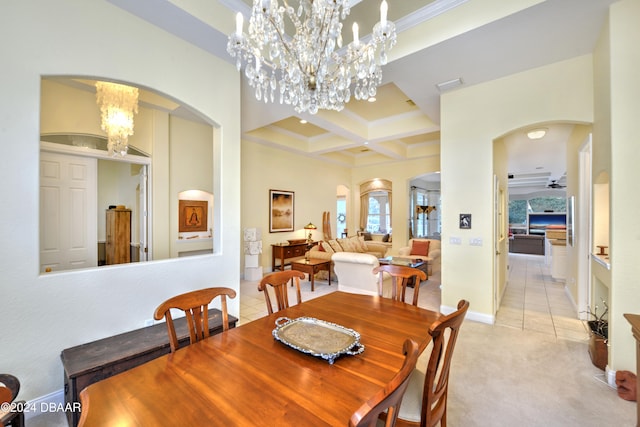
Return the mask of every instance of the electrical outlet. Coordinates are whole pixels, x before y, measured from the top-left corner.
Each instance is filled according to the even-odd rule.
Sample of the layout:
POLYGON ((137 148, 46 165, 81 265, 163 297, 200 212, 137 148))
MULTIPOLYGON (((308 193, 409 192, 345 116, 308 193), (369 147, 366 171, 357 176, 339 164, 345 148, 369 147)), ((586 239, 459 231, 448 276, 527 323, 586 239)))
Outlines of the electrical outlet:
POLYGON ((461 245, 462 241, 463 240, 459 237, 450 237, 449 239, 449 243, 452 244, 457 245, 461 245))
POLYGON ((469 244, 472 246, 482 246, 483 242, 482 238, 477 237, 475 238, 470 238, 469 240, 469 244))

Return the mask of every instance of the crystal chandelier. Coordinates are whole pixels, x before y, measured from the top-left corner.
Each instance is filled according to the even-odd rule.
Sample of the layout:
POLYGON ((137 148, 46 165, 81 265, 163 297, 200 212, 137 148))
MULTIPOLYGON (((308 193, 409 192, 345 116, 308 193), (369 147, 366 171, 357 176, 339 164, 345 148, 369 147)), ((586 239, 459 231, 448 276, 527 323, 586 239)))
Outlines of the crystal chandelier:
POLYGON ((387 1, 383 0, 380 7, 380 21, 374 26, 371 41, 365 42, 359 39, 358 23, 353 24, 353 42, 342 50, 342 22, 350 12, 349 0, 298 0, 297 10, 286 0, 254 0, 247 34, 243 34, 243 16, 239 12, 236 17, 236 31, 229 36, 227 51, 235 58, 238 71, 246 63, 245 74, 258 100, 275 102, 277 95, 280 103, 292 104, 298 113, 307 112, 314 114, 321 108, 340 111, 350 99, 352 83, 355 98, 359 100, 375 96, 377 87, 382 81, 381 66, 387 64, 387 53, 396 43, 395 24, 387 19, 387 1), (291 36, 285 32, 285 16, 295 29, 295 34, 291 36))
POLYGON ((133 118, 138 112, 138 98, 139 92, 137 88, 119 84, 106 82, 96 82, 96 90, 97 104, 99 105, 101 113, 101 129, 106 132, 108 137, 108 142, 107 146, 109 154, 113 156, 123 156, 127 154, 128 148, 128 137, 133 135, 134 122, 133 118))

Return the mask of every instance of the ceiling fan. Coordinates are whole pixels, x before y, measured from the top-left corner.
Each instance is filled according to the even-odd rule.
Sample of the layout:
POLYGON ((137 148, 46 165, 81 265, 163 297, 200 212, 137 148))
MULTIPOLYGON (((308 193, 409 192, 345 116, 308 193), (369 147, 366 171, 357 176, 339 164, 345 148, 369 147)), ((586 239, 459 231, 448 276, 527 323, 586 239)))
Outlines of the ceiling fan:
POLYGON ((558 183, 557 180, 551 180, 549 184, 547 184, 547 188, 551 188, 555 189, 560 188, 565 188, 566 186, 558 183))

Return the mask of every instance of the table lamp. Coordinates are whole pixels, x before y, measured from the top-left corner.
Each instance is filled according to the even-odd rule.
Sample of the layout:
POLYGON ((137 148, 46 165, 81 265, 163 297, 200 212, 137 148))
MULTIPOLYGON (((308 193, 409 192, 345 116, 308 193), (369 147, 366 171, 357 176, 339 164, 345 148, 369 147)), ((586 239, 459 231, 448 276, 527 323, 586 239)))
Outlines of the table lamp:
POLYGON ((312 230, 314 230, 318 228, 313 224, 311 222, 304 227, 305 230, 309 230, 308 238, 307 239, 307 243, 309 244, 313 241, 312 236, 312 230))
POLYGON ((305 226, 304 229, 309 231, 309 233, 307 239, 307 243, 305 255, 305 260, 309 262, 309 252, 313 245, 312 232, 312 230, 318 229, 315 225, 310 222, 310 223, 305 226))

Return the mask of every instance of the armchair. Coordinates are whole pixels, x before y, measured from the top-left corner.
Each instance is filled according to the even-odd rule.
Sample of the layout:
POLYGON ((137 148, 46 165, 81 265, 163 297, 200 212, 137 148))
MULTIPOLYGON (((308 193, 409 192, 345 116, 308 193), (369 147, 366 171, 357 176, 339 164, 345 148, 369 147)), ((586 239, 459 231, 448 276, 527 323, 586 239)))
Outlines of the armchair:
POLYGON ((441 241, 436 239, 427 239, 418 238, 414 239, 409 239, 408 246, 400 248, 397 255, 400 256, 420 258, 427 261, 427 273, 430 277, 434 272, 440 271, 441 261, 440 257, 441 253, 441 241), (414 249, 414 241, 419 242, 429 242, 428 252, 424 255, 415 254, 418 244, 414 249))

